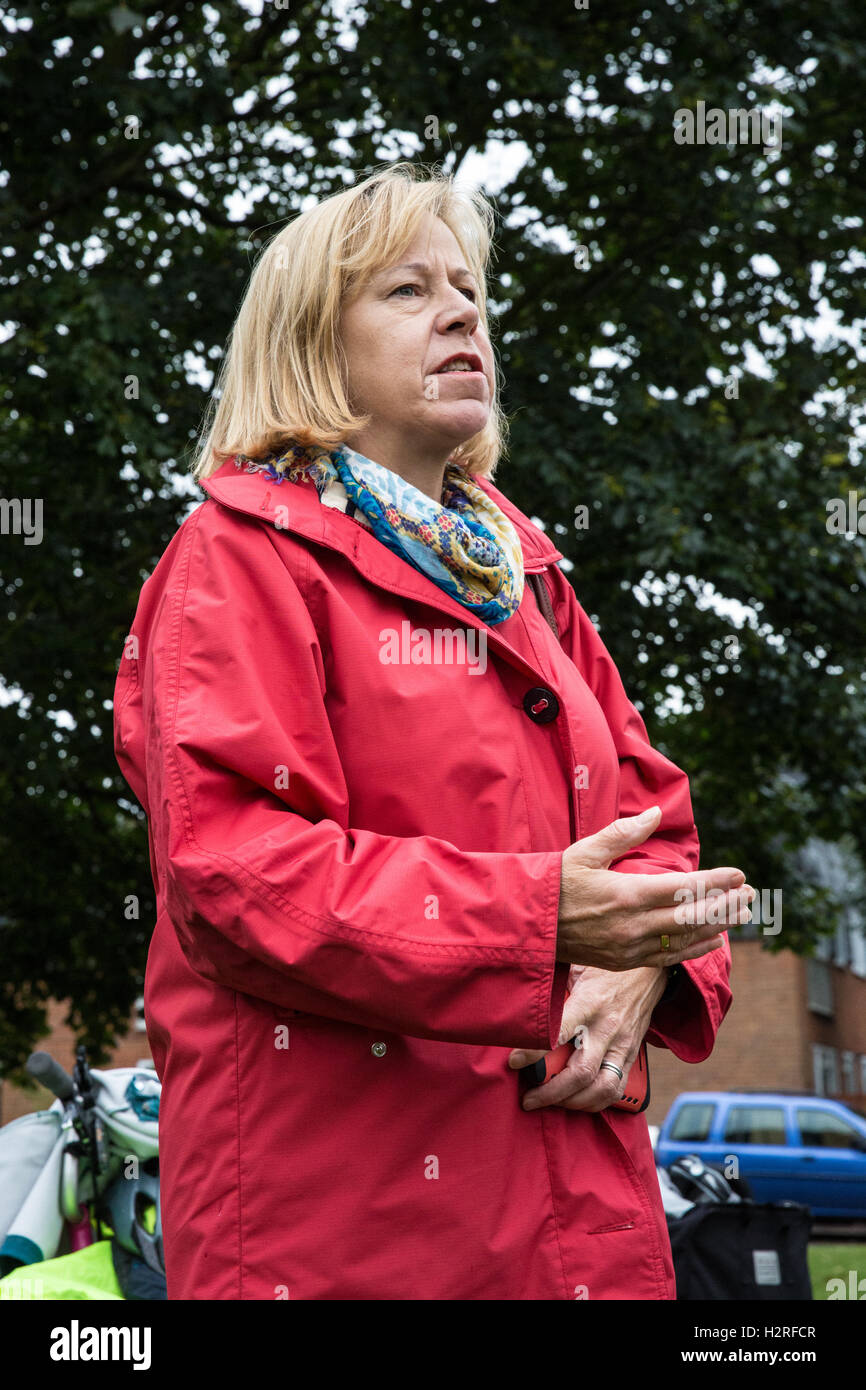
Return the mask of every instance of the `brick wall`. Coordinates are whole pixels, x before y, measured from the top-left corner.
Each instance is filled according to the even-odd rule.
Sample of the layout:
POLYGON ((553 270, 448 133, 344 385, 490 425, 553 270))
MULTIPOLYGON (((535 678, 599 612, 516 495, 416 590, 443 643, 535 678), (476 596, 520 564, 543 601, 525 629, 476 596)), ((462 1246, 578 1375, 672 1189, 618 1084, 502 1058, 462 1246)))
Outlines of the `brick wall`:
MULTIPOLYGON (((35 1043, 32 1050, 43 1050, 48 1052, 71 1074, 75 1061, 75 1048, 76 1040, 72 1031, 64 1021, 69 1001, 51 1001, 48 1007, 49 1034, 35 1043)), ((23 1114, 48 1108, 54 1100, 53 1094, 41 1085, 36 1085, 32 1091, 16 1087, 5 1081, 0 1084, 0 1124, 5 1124, 23 1114)), ((150 1050, 146 1033, 135 1029, 134 1018, 130 1018, 130 1030, 118 1041, 105 1067, 133 1066, 144 1060, 150 1061, 150 1050)))
MULTIPOLYGON (((649 1048, 651 1099, 647 1114, 649 1124, 661 1124, 674 1097, 686 1090, 784 1089, 814 1091, 811 1042, 823 1042, 831 1046, 866 1054, 866 980, 832 966, 835 1016, 826 1020, 808 1011, 805 962, 788 950, 771 954, 758 940, 733 942, 732 987, 734 999, 719 1032, 714 1050, 703 1063, 690 1064, 680 1061, 668 1049, 649 1048)), ((859 1094, 834 1096, 862 1112, 866 1110, 866 1096, 859 1094)))

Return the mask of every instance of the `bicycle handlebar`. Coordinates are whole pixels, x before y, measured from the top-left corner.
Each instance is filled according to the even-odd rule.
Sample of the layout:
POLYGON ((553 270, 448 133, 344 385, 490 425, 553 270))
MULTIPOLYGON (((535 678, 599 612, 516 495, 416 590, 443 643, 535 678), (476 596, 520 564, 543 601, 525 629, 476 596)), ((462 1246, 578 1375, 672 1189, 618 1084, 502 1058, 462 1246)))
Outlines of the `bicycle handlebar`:
POLYGON ((29 1075, 53 1092, 56 1097, 65 1102, 72 1099, 75 1093, 73 1080, 65 1070, 45 1051, 36 1051, 31 1054, 24 1066, 29 1075))

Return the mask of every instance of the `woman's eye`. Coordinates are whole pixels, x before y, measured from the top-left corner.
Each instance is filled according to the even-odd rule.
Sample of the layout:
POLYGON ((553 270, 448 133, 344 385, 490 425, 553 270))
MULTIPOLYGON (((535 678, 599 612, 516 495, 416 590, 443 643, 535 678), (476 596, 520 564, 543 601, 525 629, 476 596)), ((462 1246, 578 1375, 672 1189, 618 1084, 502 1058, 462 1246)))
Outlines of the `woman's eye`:
MULTIPOLYGON (((410 282, 394 288, 390 294, 400 296, 404 290, 411 290, 413 291, 420 290, 420 286, 410 282)), ((469 286, 461 287, 461 292, 469 298, 474 303, 477 298, 477 293, 475 289, 469 286)))

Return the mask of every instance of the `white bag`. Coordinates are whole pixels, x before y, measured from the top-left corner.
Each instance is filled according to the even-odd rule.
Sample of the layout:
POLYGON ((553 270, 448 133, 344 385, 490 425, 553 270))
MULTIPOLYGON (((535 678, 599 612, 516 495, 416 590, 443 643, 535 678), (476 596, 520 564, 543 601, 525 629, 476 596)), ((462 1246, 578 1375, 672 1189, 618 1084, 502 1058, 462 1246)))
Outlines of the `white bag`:
POLYGON ((57 1100, 49 1110, 30 1113, 11 1121, 0 1129, 0 1246, 5 1238, 55 1151, 60 1137, 62 1117, 62 1104, 57 1100))

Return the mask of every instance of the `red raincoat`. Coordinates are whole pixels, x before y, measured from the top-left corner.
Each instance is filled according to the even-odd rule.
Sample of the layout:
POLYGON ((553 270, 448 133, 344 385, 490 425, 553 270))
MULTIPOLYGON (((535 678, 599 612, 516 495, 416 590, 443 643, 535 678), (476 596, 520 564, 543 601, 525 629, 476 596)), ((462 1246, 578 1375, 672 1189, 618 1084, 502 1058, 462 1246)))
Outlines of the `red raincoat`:
MULTIPOLYGON (((490 628, 340 510, 322 505, 314 487, 239 471, 231 459, 203 486, 210 497, 181 525, 142 591, 115 688, 115 746, 120 768, 146 813, 158 915, 147 961, 145 1003, 148 1037, 162 1084, 159 1163, 169 1299, 454 1300, 673 1299, 671 1254, 645 1117, 610 1109, 595 1114, 556 1107, 524 1112, 509 1050, 555 1046, 569 969, 554 960, 562 850, 619 817, 659 803, 664 814, 656 835, 611 866, 626 873, 697 869, 699 849, 686 775, 653 748, 606 649, 556 562, 562 554, 491 482, 478 480, 517 526, 527 570, 544 574, 563 641, 558 643, 527 584, 518 612, 490 628), (457 629, 480 644, 449 663, 435 641, 457 629)), ((648 1040, 693 1063, 707 1057, 730 1000, 728 946, 688 965, 680 995, 656 1010, 648 1040)))

